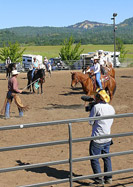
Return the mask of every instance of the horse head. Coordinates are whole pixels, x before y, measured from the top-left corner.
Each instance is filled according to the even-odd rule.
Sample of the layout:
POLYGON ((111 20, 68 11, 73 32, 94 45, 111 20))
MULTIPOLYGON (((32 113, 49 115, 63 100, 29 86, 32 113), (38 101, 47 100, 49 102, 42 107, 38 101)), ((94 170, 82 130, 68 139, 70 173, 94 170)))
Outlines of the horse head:
POLYGON ((76 87, 76 86, 79 81, 78 77, 76 72, 71 72, 71 78, 72 78, 71 82, 71 86, 72 88, 76 87))

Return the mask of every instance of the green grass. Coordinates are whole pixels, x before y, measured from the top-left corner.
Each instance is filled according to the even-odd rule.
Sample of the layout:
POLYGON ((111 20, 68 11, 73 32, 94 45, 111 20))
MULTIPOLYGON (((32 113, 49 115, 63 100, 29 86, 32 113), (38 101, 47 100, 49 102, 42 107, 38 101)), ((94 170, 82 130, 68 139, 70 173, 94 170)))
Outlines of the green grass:
MULTIPOLYGON (((62 46, 27 46, 26 49, 25 54, 33 54, 38 55, 47 56, 48 59, 53 57, 57 57, 59 56, 59 52, 62 46)), ((81 49, 84 49, 83 53, 94 52, 97 50, 112 51, 114 50, 114 46, 112 45, 94 45, 88 44, 90 45, 83 45, 82 44, 81 49)), ((125 58, 133 58, 133 54, 129 54, 129 53, 133 53, 133 44, 130 45, 126 44, 128 45, 123 45, 125 46, 125 50, 128 50, 128 53, 125 58)), ((23 46, 22 48, 24 48, 23 46)))

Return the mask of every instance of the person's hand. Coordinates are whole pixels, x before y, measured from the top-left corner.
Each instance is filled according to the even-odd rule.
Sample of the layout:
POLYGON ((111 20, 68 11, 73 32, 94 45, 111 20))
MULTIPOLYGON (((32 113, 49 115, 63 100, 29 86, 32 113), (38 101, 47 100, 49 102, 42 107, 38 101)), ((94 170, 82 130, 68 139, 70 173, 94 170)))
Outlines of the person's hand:
POLYGON ((22 93, 23 91, 24 90, 19 90, 19 93, 22 93))
POLYGON ((94 72, 92 71, 90 73, 92 77, 94 74, 94 72))

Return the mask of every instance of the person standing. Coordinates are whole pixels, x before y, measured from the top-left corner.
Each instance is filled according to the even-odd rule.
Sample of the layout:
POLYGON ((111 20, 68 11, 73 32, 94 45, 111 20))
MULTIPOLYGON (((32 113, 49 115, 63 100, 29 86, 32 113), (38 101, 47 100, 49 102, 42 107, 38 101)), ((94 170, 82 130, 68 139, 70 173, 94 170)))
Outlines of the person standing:
POLYGON ((52 69, 51 64, 50 62, 47 62, 47 70, 49 74, 49 77, 51 77, 51 73, 52 69))
POLYGON ((46 67, 47 66, 48 60, 46 56, 45 55, 43 63, 46 67))
POLYGON ((8 78, 8 67, 10 63, 11 65, 11 60, 9 56, 6 60, 5 64, 6 74, 6 78, 8 78))
MULTIPOLYGON (((89 117, 104 116, 110 115, 114 115, 115 113, 114 107, 109 104, 110 98, 108 94, 107 94, 105 90, 97 89, 96 95, 95 97, 96 103, 91 109, 89 117)), ((89 120, 89 124, 92 125, 92 137, 97 137, 103 135, 110 135, 111 131, 111 127, 113 123, 113 119, 104 119, 100 120, 95 120, 93 121, 89 120)), ((112 140, 111 138, 108 138, 104 139, 99 139, 93 140, 90 142, 90 146, 89 151, 91 156, 102 154, 108 154, 110 149, 110 145, 112 144, 112 140)), ((91 160, 91 166, 94 173, 95 174, 101 173, 101 169, 100 165, 99 160, 98 158, 91 160)), ((98 177, 93 180, 95 180, 95 184, 105 184, 103 183, 111 184, 112 182, 112 175, 108 175, 110 176, 104 176, 104 180, 102 177, 98 177)), ((104 172, 108 172, 112 171, 111 157, 104 157, 103 159, 102 157, 104 164, 104 172)))
MULTIPOLYGON (((10 118, 10 106, 12 102, 14 95, 14 94, 21 93, 22 93, 22 90, 18 89, 18 86, 17 77, 19 73, 19 72, 16 71, 18 70, 13 70, 12 72, 12 76, 8 81, 8 88, 7 97, 6 95, 7 100, 5 108, 5 116, 6 120, 8 118, 10 118)), ((23 112, 21 108, 18 107, 19 112, 19 116, 21 117, 23 116, 23 112)))

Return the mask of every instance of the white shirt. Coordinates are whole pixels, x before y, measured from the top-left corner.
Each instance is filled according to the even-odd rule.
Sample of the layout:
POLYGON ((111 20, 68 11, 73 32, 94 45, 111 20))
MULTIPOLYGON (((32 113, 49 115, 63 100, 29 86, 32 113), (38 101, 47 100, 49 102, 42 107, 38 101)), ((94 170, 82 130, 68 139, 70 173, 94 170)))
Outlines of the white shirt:
POLYGON ((93 70, 94 70, 94 74, 98 73, 99 71, 100 73, 100 65, 101 64, 98 63, 94 64, 94 66, 92 66, 93 70))
POLYGON ((87 73, 91 71, 92 70, 93 70, 95 75, 96 73, 100 72, 100 65, 101 64, 97 63, 95 64, 89 68, 86 72, 87 73))
POLYGON ((10 59, 6 59, 6 65, 11 64, 11 60, 10 59))
POLYGON ((102 57, 100 57, 99 61, 100 65, 104 66, 104 58, 102 57))
MULTIPOLYGON (((92 135, 90 136, 98 136, 105 135, 109 135, 111 131, 111 127, 113 123, 113 119, 105 119, 101 120, 89 121, 89 124, 92 125, 92 135)), ((102 102, 101 102, 97 104, 95 104, 90 113, 90 116, 88 117, 104 116, 110 115, 114 115, 115 114, 115 110, 114 109, 110 104, 102 102)), ((94 142, 99 143, 106 143, 112 140, 110 139, 112 138, 107 138, 105 139, 93 140, 94 142)))

